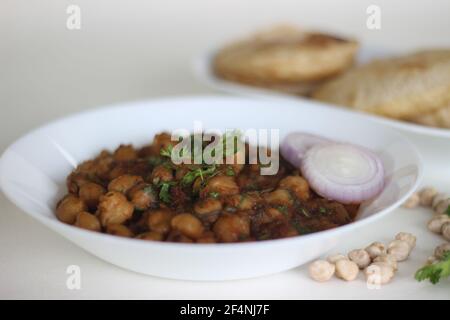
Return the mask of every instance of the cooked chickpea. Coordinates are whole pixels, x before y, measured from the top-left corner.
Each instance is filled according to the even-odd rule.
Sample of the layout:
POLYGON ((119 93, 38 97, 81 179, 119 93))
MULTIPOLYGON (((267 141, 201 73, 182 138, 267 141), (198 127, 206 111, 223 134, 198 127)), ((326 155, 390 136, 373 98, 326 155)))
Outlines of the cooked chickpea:
POLYGON ((394 269, 388 263, 380 262, 376 262, 368 266, 364 271, 366 278, 367 283, 373 285, 379 285, 386 284, 390 282, 394 275, 394 269))
POLYGON ((404 208, 411 209, 418 207, 420 203, 420 198, 418 193, 413 193, 405 202, 403 205, 404 208))
POLYGON ((164 238, 162 234, 158 232, 152 231, 148 232, 146 232, 138 235, 137 234, 136 239, 144 240, 157 241, 163 241, 164 238))
POLYGON ((106 228, 106 232, 109 234, 117 236, 126 237, 133 237, 133 232, 127 227, 121 224, 108 224, 106 228))
POLYGON ((159 165, 154 168, 151 175, 152 180, 155 184, 161 181, 165 182, 172 181, 174 178, 173 174, 173 170, 163 165, 159 165))
POLYGON ((402 240, 406 241, 409 245, 411 249, 411 250, 415 248, 416 244, 416 238, 413 234, 404 232, 401 232, 397 234, 395 238, 397 240, 402 240))
POLYGON ((100 223, 98 219, 95 215, 83 211, 83 212, 78 213, 77 217, 76 215, 76 220, 74 224, 77 227, 93 231, 101 231, 101 227, 100 223))
POLYGON ((249 237, 250 233, 250 224, 248 218, 240 216, 236 214, 224 214, 214 223, 213 230, 218 240, 222 242, 235 242, 249 237))
POLYGON ((398 265, 397 260, 395 256, 391 254, 382 254, 378 256, 372 261, 377 262, 384 262, 388 264, 396 271, 398 270, 398 265))
POLYGON ((307 181, 303 178, 299 176, 289 176, 284 178, 280 181, 279 186, 282 189, 286 189, 290 191, 299 199, 305 201, 309 199, 310 195, 309 185, 307 181))
POLYGON ((437 259, 441 259, 444 255, 446 252, 450 251, 450 243, 443 243, 435 248, 434 255, 437 259))
POLYGON ((441 228, 441 232, 443 237, 447 240, 450 241, 450 221, 445 223, 444 223, 441 228))
POLYGON ((421 190, 420 189, 419 195, 420 201, 420 205, 428 207, 431 207, 434 197, 438 194, 438 191, 433 187, 426 187, 421 190))
POLYGON ((98 208, 98 215, 102 226, 106 226, 109 224, 121 224, 130 218, 131 218, 134 211, 134 207, 121 192, 112 191, 104 195, 100 198, 100 202, 98 208))
POLYGON ((136 150, 130 145, 122 145, 115 151, 113 156, 115 160, 119 162, 123 162, 137 159, 138 155, 136 150))
POLYGON ((440 235, 442 226, 447 222, 450 222, 450 218, 448 215, 444 214, 439 214, 441 215, 436 215, 428 222, 427 226, 430 231, 436 233, 440 235))
POLYGON ((204 230, 204 228, 200 220, 193 215, 188 213, 184 213, 175 216, 171 221, 171 227, 175 230, 192 239, 196 239, 200 238, 204 230))
POLYGON ((336 254, 329 256, 327 259, 327 261, 333 264, 334 264, 338 261, 342 259, 348 260, 348 257, 342 254, 336 254))
POLYGON ((240 210, 250 210, 254 208, 262 199, 258 193, 248 192, 250 193, 239 194, 231 196, 230 196, 225 199, 226 205, 237 209, 240 210))
POLYGON ((382 254, 386 253, 386 251, 385 247, 382 243, 378 242, 374 242, 364 249, 370 254, 371 259, 375 259, 378 256, 382 254))
POLYGON ((149 230, 157 232, 163 234, 167 234, 170 230, 171 224, 171 220, 173 216, 173 214, 170 210, 166 209, 156 209, 158 210, 153 210, 149 212, 147 220, 147 223, 149 230))
POLYGON ((222 210, 222 203, 220 200, 212 198, 208 198, 197 201, 194 206, 194 212, 200 216, 208 215, 218 213, 222 210))
POLYGON ((393 255, 396 259, 396 260, 400 262, 406 260, 409 256, 410 253, 412 249, 407 241, 401 240, 394 240, 389 243, 387 253, 393 255))
POLYGON ((140 183, 130 189, 128 193, 128 197, 136 209, 141 210, 146 210, 158 201, 156 193, 152 186, 146 183, 140 183))
POLYGON ((168 235, 166 241, 175 242, 186 243, 190 243, 194 242, 192 239, 186 236, 178 231, 174 230, 175 231, 171 231, 168 235))
POLYGON ((291 195, 288 190, 282 189, 277 189, 269 193, 265 193, 263 196, 266 202, 267 202, 271 205, 284 206, 282 205, 290 206, 293 204, 293 200, 291 195))
POLYGON ((336 276, 346 281, 350 281, 354 280, 358 276, 359 270, 359 269, 358 265, 354 262, 347 259, 340 259, 335 263, 336 271, 336 276))
POLYGON ((138 176, 125 174, 118 177, 114 179, 109 183, 108 187, 108 191, 113 191, 120 192, 126 194, 132 188, 138 184, 143 182, 143 181, 142 177, 138 176))
POLYGON ((355 249, 357 250, 353 250, 348 253, 348 258, 352 261, 356 263, 360 269, 364 269, 365 268, 370 264, 371 260, 371 259, 368 253, 363 249, 355 249))
POLYGON ((59 220, 63 222, 68 224, 72 224, 75 222, 77 214, 84 211, 87 211, 87 207, 84 201, 76 196, 69 194, 58 203, 56 211, 56 215, 59 220))
POLYGON ((309 269, 309 274, 312 279, 319 282, 323 282, 328 281, 332 277, 335 272, 335 265, 328 262, 329 261, 321 260, 317 260, 312 263, 309 266, 308 271, 309 269))
POLYGON ((95 183, 89 182, 87 183, 82 185, 79 190, 79 197, 85 202, 89 209, 93 210, 94 209, 98 206, 99 200, 101 196, 105 193, 105 189, 100 185, 95 183))
POLYGON ((212 193, 217 193, 223 197, 238 194, 239 192, 239 188, 234 178, 230 176, 217 176, 210 179, 205 187, 201 192, 201 197, 204 198, 208 197, 212 193))
POLYGON ((199 243, 216 243, 216 241, 214 233, 210 231, 206 231, 208 232, 204 232, 202 236, 199 238, 198 238, 196 242, 199 243))
POLYGON ((171 136, 170 134, 166 132, 161 132, 163 133, 157 134, 155 135, 152 146, 153 147, 155 152, 159 154, 161 149, 166 149, 170 146, 174 146, 173 145, 178 142, 171 140, 171 136))

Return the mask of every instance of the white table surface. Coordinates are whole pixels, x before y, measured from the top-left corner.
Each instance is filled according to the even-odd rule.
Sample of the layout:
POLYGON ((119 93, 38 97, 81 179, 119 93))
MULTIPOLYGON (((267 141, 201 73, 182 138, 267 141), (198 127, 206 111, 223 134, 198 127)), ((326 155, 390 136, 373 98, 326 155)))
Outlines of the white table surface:
MULTIPOLYGON (((286 21, 355 36, 367 43, 399 50, 407 50, 428 46, 450 46, 450 1, 430 1, 381 0, 376 2, 382 8, 382 30, 370 31, 365 26, 366 8, 373 1, 349 0, 341 1, 325 0, 302 4, 298 1, 227 0, 223 1, 141 1, 57 1, 45 0, 39 1, 5 0, 0 3, 0 143, 0 153, 14 140, 31 129, 61 116, 100 105, 135 99, 190 94, 208 94, 212 92, 196 81, 191 72, 191 60, 204 50, 242 33, 273 23, 286 21), (70 31, 65 28, 68 4, 79 4, 82 15, 81 30, 70 31)), ((185 282, 154 278, 126 271, 99 260, 42 226, 17 208, 0 194, 0 298, 52 298, 75 299, 86 298, 195 299, 199 298, 230 299, 375 298, 450 299, 450 280, 435 286, 414 281, 412 275, 442 239, 426 231, 425 224, 431 214, 424 209, 412 210, 399 209, 376 223, 361 229, 340 245, 339 251, 362 247, 375 240, 387 242, 399 231, 407 231, 418 235, 418 246, 408 261, 403 263, 393 282, 379 290, 368 290, 362 277, 351 284, 335 279, 325 284, 317 284, 309 279, 304 267, 275 275, 249 280, 214 283, 185 282), (81 269, 81 290, 69 290, 66 286, 66 267, 77 264, 81 269)), ((447 158, 439 151, 450 146, 450 141, 429 142, 425 139, 411 136, 425 153, 426 175, 424 183, 433 185, 443 191, 450 192, 450 171, 447 158)))

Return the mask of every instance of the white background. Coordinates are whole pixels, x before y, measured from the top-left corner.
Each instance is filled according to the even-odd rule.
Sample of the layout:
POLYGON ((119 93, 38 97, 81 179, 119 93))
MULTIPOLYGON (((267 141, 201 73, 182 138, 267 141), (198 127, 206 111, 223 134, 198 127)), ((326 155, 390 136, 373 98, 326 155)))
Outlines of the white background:
MULTIPOLYGON (((450 0, 423 1, 391 0, 368 1, 364 0, 268 1, 259 0, 121 1, 102 0, 70 1, 43 1, 1 0, 0 5, 0 152, 23 133, 52 119, 100 105, 135 99, 177 95, 212 93, 194 79, 191 70, 191 61, 207 49, 253 30, 276 23, 289 22, 355 37, 364 43, 400 51, 429 47, 450 45, 450 0), (371 4, 380 5, 382 12, 381 30, 367 30, 366 25, 366 8, 371 4), (66 27, 66 7, 75 3, 81 7, 81 30, 69 31, 66 27)), ((436 286, 416 283, 411 276, 441 239, 423 229, 430 214, 424 210, 407 211, 400 209, 378 223, 360 231, 340 247, 342 251, 365 245, 374 240, 388 241, 400 230, 417 233, 421 244, 408 262, 403 263, 395 281, 381 290, 367 290, 363 279, 348 284, 336 279, 326 284, 316 284, 308 279, 304 267, 280 274, 258 279, 220 283, 201 283, 173 281, 149 277, 129 272, 100 261, 35 222, 0 195, 0 298, 174 298, 265 298, 269 299, 286 298, 450 298, 450 285, 448 281, 436 286), (82 272, 82 289, 74 292, 66 288, 66 267, 72 264, 80 265, 82 272)), ((430 164, 426 181, 450 192, 450 181, 430 164)))

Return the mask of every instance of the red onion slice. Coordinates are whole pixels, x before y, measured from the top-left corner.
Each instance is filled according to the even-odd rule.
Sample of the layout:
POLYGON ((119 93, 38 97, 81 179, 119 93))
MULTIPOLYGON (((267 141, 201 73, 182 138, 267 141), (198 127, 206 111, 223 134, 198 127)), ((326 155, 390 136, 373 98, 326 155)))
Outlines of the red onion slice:
POLYGON ((293 165, 296 167, 300 168, 302 159, 303 159, 307 151, 313 146, 318 144, 322 144, 331 143, 331 140, 318 136, 311 134, 304 133, 298 132, 294 132, 287 135, 283 140, 280 146, 280 151, 283 157, 293 165))
POLYGON ((384 169, 380 158, 372 152, 364 148, 348 144, 322 144, 314 146, 308 150, 302 162, 301 169, 303 175, 308 181, 312 189, 321 196, 328 199, 338 201, 345 204, 352 203, 360 203, 377 195, 381 192, 384 186, 384 169))

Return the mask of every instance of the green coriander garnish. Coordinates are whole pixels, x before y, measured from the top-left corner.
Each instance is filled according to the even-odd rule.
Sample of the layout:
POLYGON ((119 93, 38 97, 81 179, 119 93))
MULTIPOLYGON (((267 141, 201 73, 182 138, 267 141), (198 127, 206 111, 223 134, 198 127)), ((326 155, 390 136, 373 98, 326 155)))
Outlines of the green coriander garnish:
POLYGON ((206 175, 207 176, 212 174, 216 171, 216 167, 215 165, 211 165, 204 168, 198 168, 193 170, 189 172, 182 178, 181 183, 183 186, 187 186, 192 184, 199 176, 202 181, 204 181, 206 175))
POLYGON ((423 267, 416 272, 415 277, 416 280, 421 281, 428 279, 432 284, 436 284, 442 279, 450 277, 450 251, 447 251, 441 259, 437 262, 423 267))
POLYGON ((282 214, 286 215, 288 214, 288 210, 286 206, 285 205, 281 205, 277 207, 276 206, 277 210, 279 210, 282 214))
POLYGON ((164 149, 165 148, 161 148, 160 153, 161 156, 171 158, 172 154, 173 147, 174 146, 170 145, 168 147, 164 149))
POLYGON ((210 191, 209 196, 214 199, 218 199, 220 197, 220 193, 216 192, 211 192, 210 191))

